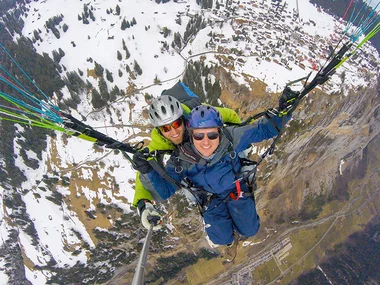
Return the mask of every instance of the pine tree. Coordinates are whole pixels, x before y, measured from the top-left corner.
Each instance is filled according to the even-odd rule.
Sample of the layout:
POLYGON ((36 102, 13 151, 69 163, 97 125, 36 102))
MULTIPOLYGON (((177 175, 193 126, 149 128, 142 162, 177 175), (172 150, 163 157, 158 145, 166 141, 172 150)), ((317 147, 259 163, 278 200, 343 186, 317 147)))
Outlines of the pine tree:
POLYGON ((68 26, 65 22, 65 24, 63 24, 62 28, 64 33, 65 32, 68 30, 68 26))
POLYGON ((178 25, 181 25, 182 23, 182 19, 180 16, 176 18, 175 21, 178 25))
POLYGON ((34 30, 33 33, 35 40, 41 40, 41 39, 40 35, 37 30, 34 30))
POLYGON ((103 74, 104 68, 99 64, 95 61, 94 64, 95 62, 95 68, 94 68, 96 76, 100 77, 104 75, 103 74))
POLYGON ((85 15, 82 14, 82 20, 83 24, 87 24, 85 25, 89 24, 89 22, 87 18, 83 16, 85 15))
POLYGON ((129 59, 130 55, 129 51, 125 43, 124 39, 122 39, 123 50, 125 50, 126 54, 126 59, 129 59))
POLYGON ((109 98, 109 94, 107 84, 103 77, 101 77, 98 84, 99 90, 101 96, 104 101, 104 102, 108 102, 109 98))
POLYGON ((84 14, 85 18, 88 18, 89 16, 89 10, 87 4, 84 4, 84 14))
POLYGON ((169 28, 165 27, 164 27, 162 31, 165 39, 166 37, 167 39, 167 36, 171 35, 172 32, 169 28))
POLYGON ((135 25, 137 24, 136 20, 133 16, 132 20, 132 24, 135 25))
POLYGON ((61 57, 61 59, 64 55, 65 57, 65 53, 60 47, 58 50, 59 54, 61 57))
POLYGON ((123 30, 124 31, 127 27, 128 29, 127 25, 128 25, 126 20, 124 18, 121 25, 121 30, 123 30))
POLYGON ((110 101, 115 101, 118 95, 120 95, 120 91, 117 85, 116 84, 112 90, 111 89, 110 96, 110 101))
POLYGON ((123 73, 119 68, 118 73, 119 77, 122 77, 123 75, 123 73))
POLYGON ((102 107, 105 106, 106 103, 105 102, 102 98, 99 92, 94 88, 93 88, 91 93, 92 95, 92 97, 91 102, 94 108, 97 109, 102 107))
POLYGON ((108 81, 112 83, 114 81, 113 78, 112 74, 107 68, 106 70, 106 77, 108 81))
POLYGON ((220 97, 221 93, 221 88, 219 80, 216 80, 212 86, 211 93, 210 95, 209 93, 210 104, 214 106, 218 106, 218 98, 220 97))
POLYGON ((56 61, 58 63, 60 62, 61 58, 59 54, 55 49, 54 51, 53 49, 52 54, 54 61, 56 61))
POLYGON ((89 10, 89 15, 92 20, 95 21, 95 17, 92 11, 93 10, 89 10))
POLYGON ((128 48, 125 49, 126 55, 126 59, 129 59, 130 58, 130 54, 128 48))
POLYGON ((93 87, 92 83, 88 80, 86 78, 86 88, 88 89, 92 89, 93 87))
POLYGON ((143 74, 142 73, 142 70, 140 66, 139 65, 135 59, 134 64, 134 71, 139 75, 143 74))
POLYGON ((174 42, 176 46, 180 49, 181 49, 182 45, 182 43, 181 36, 179 32, 175 32, 177 33, 174 33, 174 42))
POLYGON ((116 8, 116 15, 120 15, 120 11, 121 13, 119 5, 117 3, 116 8))
POLYGON ((205 76, 205 80, 204 84, 207 96, 208 95, 209 95, 212 88, 212 86, 210 78, 206 77, 205 76))
POLYGON ((73 100, 74 100, 75 104, 79 104, 80 100, 79 96, 74 96, 83 92, 85 87, 85 83, 76 71, 66 72, 66 76, 64 79, 66 85, 69 90, 73 100))
POLYGON ((209 71, 210 73, 210 68, 206 65, 205 67, 203 63, 202 70, 202 76, 208 77, 209 71))
POLYGON ((117 51, 117 58, 120 62, 122 59, 122 55, 120 51, 117 51))

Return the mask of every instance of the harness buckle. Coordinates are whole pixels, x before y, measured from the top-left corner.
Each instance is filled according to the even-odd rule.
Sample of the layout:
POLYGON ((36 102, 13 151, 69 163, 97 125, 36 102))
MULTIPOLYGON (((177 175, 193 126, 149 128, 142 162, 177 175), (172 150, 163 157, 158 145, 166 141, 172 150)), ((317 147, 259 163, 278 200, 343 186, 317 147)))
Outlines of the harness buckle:
POLYGON ((175 171, 178 175, 179 174, 183 171, 183 167, 181 166, 177 167, 175 167, 175 171))
POLYGON ((236 201, 237 200, 241 198, 242 196, 243 198, 243 192, 241 190, 240 180, 243 178, 241 178, 237 180, 236 179, 235 183, 237 191, 237 195, 235 197, 234 193, 231 192, 229 195, 231 198, 232 199, 236 201))
POLYGON ((157 157, 157 152, 158 154, 157 150, 152 150, 154 151, 150 151, 148 154, 148 157, 155 157, 153 158, 157 157))

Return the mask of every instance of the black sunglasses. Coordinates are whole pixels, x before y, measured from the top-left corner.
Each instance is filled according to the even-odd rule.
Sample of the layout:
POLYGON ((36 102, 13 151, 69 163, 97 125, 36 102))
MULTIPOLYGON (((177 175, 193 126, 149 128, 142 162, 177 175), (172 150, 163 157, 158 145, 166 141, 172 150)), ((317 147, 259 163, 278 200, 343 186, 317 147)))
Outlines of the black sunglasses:
MULTIPOLYGON (((200 141, 204 139, 205 135, 205 133, 192 133, 192 136, 194 140, 200 141)), ((214 140, 218 138, 219 136, 219 132, 208 132, 210 133, 206 133, 209 140, 214 140)))

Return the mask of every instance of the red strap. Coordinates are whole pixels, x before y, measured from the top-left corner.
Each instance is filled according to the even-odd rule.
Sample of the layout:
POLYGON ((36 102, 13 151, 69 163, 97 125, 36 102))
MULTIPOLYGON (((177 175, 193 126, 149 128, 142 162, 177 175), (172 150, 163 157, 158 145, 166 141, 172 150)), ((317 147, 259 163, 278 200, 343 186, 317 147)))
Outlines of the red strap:
POLYGON ((236 197, 234 194, 235 193, 230 193, 230 197, 234 200, 238 200, 241 196, 241 193, 240 180, 236 180, 235 185, 236 183, 237 195, 236 197))

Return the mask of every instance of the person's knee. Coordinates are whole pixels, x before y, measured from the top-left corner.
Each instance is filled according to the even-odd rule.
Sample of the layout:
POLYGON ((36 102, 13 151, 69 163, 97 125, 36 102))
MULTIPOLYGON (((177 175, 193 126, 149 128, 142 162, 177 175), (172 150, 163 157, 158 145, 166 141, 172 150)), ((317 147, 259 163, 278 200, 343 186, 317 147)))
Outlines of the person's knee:
POLYGON ((241 227, 236 231, 241 235, 247 237, 251 237, 255 235, 256 235, 259 230, 260 226, 260 219, 258 215, 256 215, 256 217, 247 223, 245 227, 241 227))
POLYGON ((250 234, 247 236, 252 236, 256 235, 259 230, 260 226, 260 222, 259 218, 255 221, 257 222, 253 225, 248 234, 250 234))

